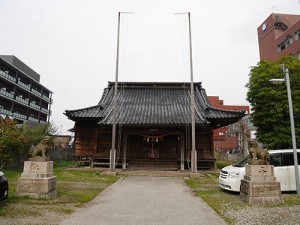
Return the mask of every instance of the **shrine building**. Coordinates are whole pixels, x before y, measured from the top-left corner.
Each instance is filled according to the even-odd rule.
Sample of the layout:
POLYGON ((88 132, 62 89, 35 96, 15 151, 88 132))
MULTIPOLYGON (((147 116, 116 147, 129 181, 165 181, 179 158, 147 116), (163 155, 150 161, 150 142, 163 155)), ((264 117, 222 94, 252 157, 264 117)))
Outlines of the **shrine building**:
MULTIPOLYGON (((118 88, 116 122, 117 126, 116 137, 116 165, 125 169, 141 169, 182 170, 190 168, 191 154, 191 88, 190 82, 120 82, 118 88)), ((108 82, 108 87, 104 89, 103 94, 98 104, 90 107, 74 110, 66 110, 64 114, 71 120, 75 122, 74 130, 75 134, 75 154, 79 157, 88 157, 94 165, 110 165, 110 150, 112 146, 113 104, 115 82, 108 82)), ((194 84, 195 102, 195 143, 197 154, 197 169, 208 169, 215 168, 215 164, 213 140, 213 130, 236 122, 245 115, 245 111, 217 109, 210 104, 207 95, 200 82, 194 84)))

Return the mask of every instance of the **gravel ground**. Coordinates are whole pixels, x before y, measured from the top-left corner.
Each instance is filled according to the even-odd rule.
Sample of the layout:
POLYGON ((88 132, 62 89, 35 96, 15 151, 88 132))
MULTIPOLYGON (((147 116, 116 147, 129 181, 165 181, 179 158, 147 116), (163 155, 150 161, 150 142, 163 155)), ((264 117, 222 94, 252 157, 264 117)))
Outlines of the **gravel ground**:
POLYGON ((250 207, 242 210, 236 211, 229 211, 225 214, 234 220, 236 225, 263 225, 295 225, 300 224, 300 206, 284 207, 274 207, 270 208, 266 207, 250 207))
POLYGON ((43 211, 40 206, 40 210, 42 210, 42 214, 43 215, 36 215, 32 216, 20 217, 17 215, 13 218, 7 218, 1 217, 0 220, 0 224, 3 225, 58 225, 60 220, 62 220, 66 215, 61 213, 55 212, 50 212, 46 210, 44 210, 43 211))

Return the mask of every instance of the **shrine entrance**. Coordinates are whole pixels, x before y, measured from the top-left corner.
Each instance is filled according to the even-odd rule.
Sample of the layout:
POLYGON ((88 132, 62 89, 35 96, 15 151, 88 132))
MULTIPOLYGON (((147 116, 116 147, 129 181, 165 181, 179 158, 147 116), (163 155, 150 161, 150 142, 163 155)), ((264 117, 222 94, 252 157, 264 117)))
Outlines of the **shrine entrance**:
POLYGON ((158 134, 153 135, 153 134, 146 135, 137 134, 135 135, 128 135, 128 153, 129 169, 133 168, 160 169, 177 170, 179 169, 180 151, 180 138, 178 135, 158 134))

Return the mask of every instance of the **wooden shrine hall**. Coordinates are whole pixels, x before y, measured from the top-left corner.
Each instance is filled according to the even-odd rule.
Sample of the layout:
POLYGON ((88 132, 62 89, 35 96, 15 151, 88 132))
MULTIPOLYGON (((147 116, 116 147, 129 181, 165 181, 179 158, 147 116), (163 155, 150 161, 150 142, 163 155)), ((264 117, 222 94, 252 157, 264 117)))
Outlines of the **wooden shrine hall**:
MULTIPOLYGON (((119 82, 116 113, 116 165, 125 169, 139 169, 182 170, 190 168, 191 154, 191 110, 190 83, 180 82, 119 82)), ((65 115, 75 122, 75 156, 89 158, 94 165, 110 165, 110 150, 112 146, 113 100, 115 83, 108 81, 108 86, 104 90, 102 97, 97 105, 86 108, 65 111, 65 115)), ((228 125, 236 122, 245 115, 244 111, 223 110, 212 107, 200 82, 194 84, 195 102, 195 145, 197 153, 197 163, 198 169, 207 169, 215 167, 213 140, 213 129, 228 125)))

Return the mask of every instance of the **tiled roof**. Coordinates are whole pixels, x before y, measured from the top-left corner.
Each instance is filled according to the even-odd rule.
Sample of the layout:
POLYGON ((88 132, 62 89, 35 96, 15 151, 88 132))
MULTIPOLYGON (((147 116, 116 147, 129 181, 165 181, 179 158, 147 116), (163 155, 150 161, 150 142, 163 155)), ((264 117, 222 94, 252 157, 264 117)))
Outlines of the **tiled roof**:
MULTIPOLYGON (((153 83, 135 82, 120 82, 118 92, 118 104, 117 123, 127 125, 181 125, 191 123, 190 94, 190 83, 161 83, 157 82, 153 83)), ((201 83, 194 83, 195 93, 195 98, 196 108, 195 113, 196 125, 200 125, 211 124, 215 127, 222 126, 235 122, 244 116, 244 111, 238 111, 217 109, 211 106, 208 100, 205 90, 201 87, 201 83)), ((112 113, 113 109, 113 105, 114 83, 109 82, 109 86, 105 89, 101 99, 97 105, 87 108, 75 110, 66 110, 65 114, 71 119, 75 121, 86 120, 94 120, 100 123, 109 125, 113 123, 112 113)))

